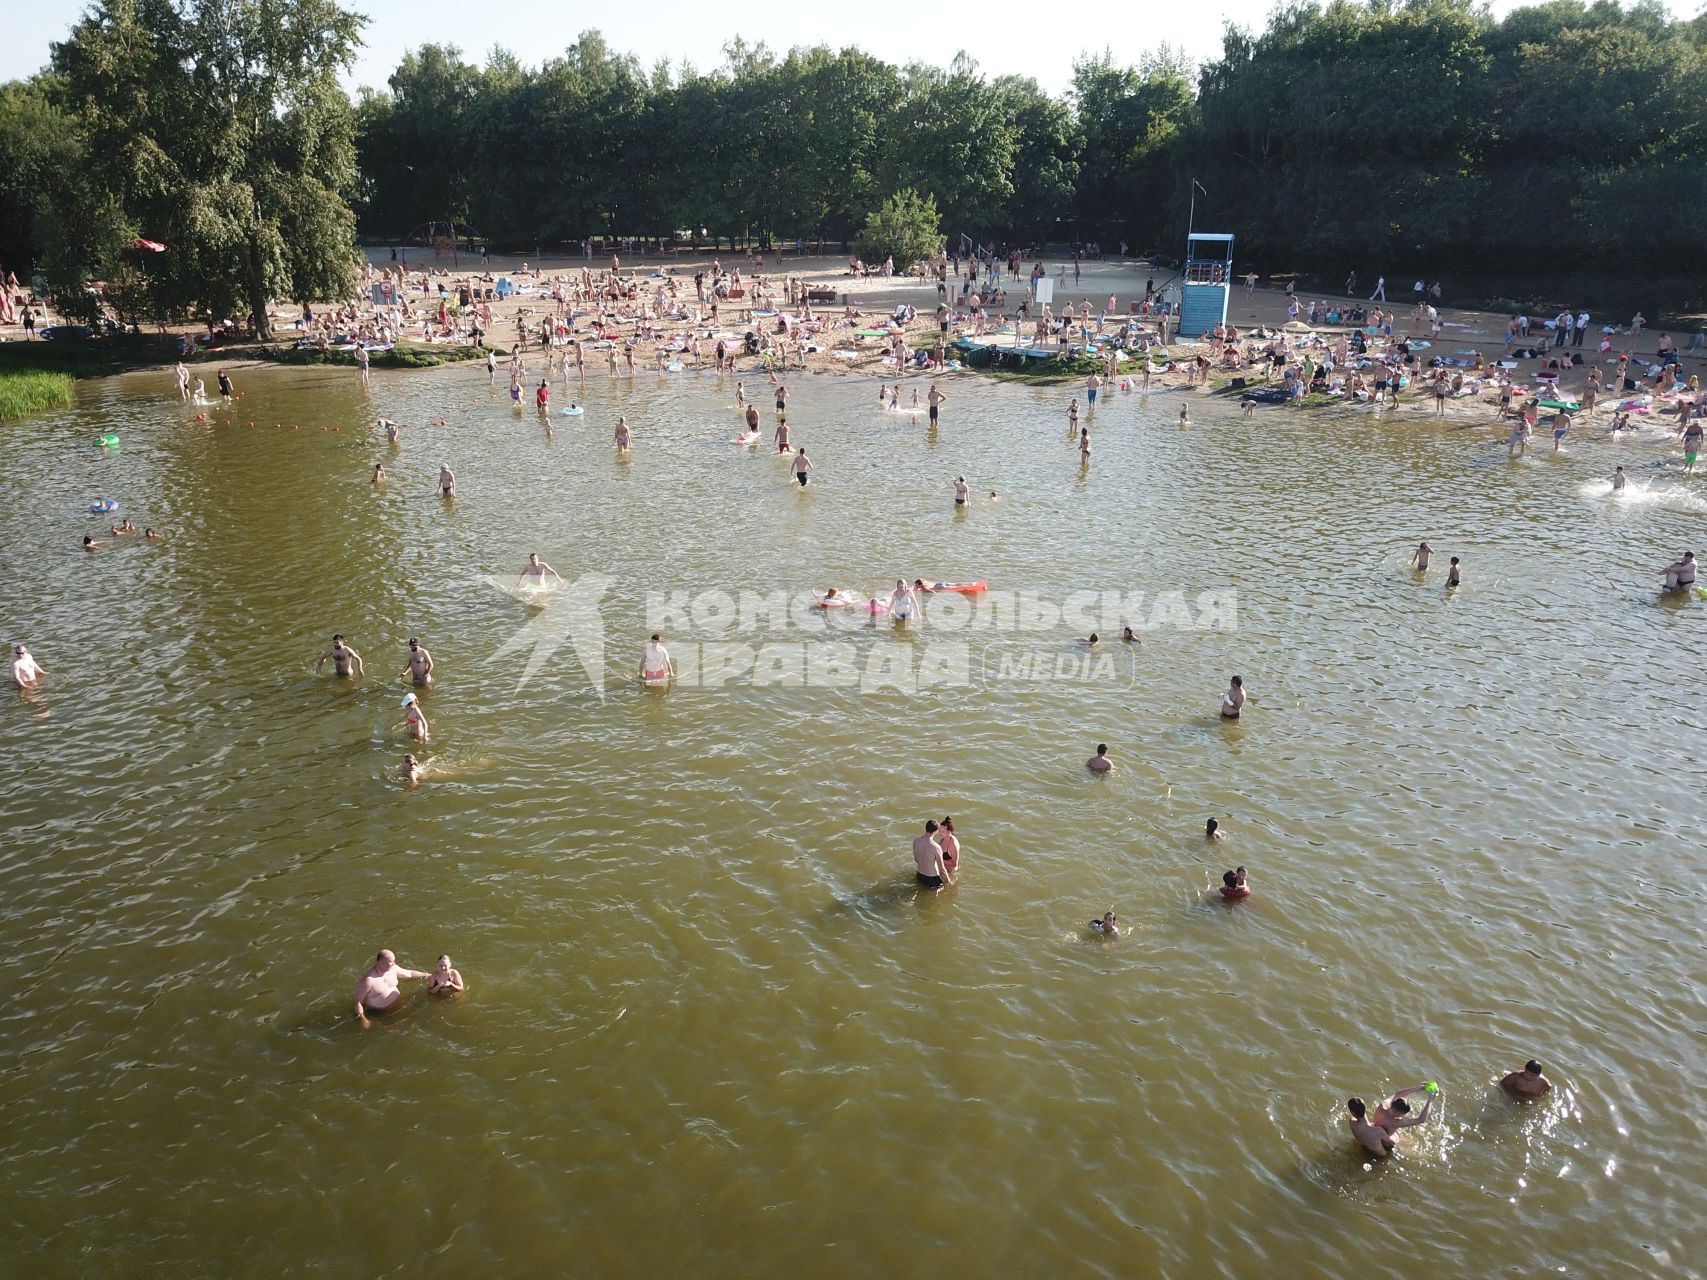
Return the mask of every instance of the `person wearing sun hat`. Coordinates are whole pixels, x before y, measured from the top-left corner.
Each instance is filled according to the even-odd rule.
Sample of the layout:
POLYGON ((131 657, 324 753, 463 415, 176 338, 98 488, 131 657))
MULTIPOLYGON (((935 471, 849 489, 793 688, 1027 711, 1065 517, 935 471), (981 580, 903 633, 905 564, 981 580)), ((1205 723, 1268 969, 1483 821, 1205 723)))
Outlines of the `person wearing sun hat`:
POLYGON ((429 742, 430 732, 428 724, 421 710, 417 695, 411 691, 404 697, 402 705, 406 713, 403 723, 411 737, 423 743, 429 742))

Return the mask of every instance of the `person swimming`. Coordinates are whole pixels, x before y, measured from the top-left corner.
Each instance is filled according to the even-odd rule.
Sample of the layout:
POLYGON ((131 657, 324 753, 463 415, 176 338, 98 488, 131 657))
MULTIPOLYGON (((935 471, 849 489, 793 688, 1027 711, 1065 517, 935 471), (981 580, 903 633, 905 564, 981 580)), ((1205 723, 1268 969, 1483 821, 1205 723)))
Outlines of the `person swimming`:
POLYGON ((1206 820, 1205 837, 1207 841, 1222 841, 1227 839, 1227 832, 1223 830, 1216 818, 1211 817, 1206 820))
POLYGON ((1109 749, 1107 743, 1099 743, 1093 756, 1086 761, 1086 768, 1094 773, 1106 773, 1112 771, 1114 767, 1114 763, 1108 756, 1109 749))
POLYGON ((1120 933, 1115 912, 1111 908, 1099 919, 1094 919, 1088 922, 1088 928, 1091 932, 1100 934, 1107 937, 1118 937, 1120 933))
POLYGON ((1221 697, 1220 716, 1224 719, 1232 720, 1240 717, 1242 709, 1248 698, 1243 688, 1242 677, 1238 675, 1232 675, 1228 688, 1221 697))
POLYGON ((1532 1058, 1527 1062, 1522 1070, 1509 1073, 1500 1080, 1501 1087, 1514 1096, 1525 1100, 1538 1098, 1551 1090, 1552 1086, 1545 1076, 1541 1064, 1532 1058))
POLYGON ((406 784, 411 786, 418 785, 424 775, 424 771, 413 754, 405 754, 402 759, 401 770, 401 775, 406 784))
POLYGON ((461 975, 451 964, 451 959, 446 953, 438 957, 437 967, 428 978, 426 991, 431 995, 452 996, 462 992, 466 989, 461 975))
POLYGON ((1248 898, 1251 894, 1251 890, 1247 882, 1247 874, 1245 868, 1241 866, 1233 870, 1225 871, 1219 891, 1224 899, 1233 900, 1248 898))
POLYGON ((1088 636, 1077 638, 1076 643, 1083 645, 1088 648, 1097 646, 1099 643, 1099 637, 1096 632, 1092 632, 1088 636))
POLYGON ((1126 625, 1123 630, 1122 639, 1123 643, 1134 644, 1142 644, 1142 639, 1135 634, 1130 626, 1126 625))

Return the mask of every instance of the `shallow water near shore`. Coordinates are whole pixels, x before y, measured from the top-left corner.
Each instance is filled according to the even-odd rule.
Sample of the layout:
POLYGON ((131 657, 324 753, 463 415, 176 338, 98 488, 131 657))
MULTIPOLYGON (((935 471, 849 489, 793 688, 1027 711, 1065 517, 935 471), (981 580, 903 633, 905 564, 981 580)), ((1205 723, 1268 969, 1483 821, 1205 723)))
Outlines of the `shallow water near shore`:
MULTIPOLYGON (((927 1274, 948 1263, 970 1275, 1699 1275, 1702 1123, 1688 1106, 1651 1118, 1703 1071, 1701 601, 1658 601, 1659 567, 1699 539, 1706 481, 1682 479, 1676 444, 1577 427, 1567 450, 1508 461, 1503 431, 1414 413, 1256 414, 1193 395, 1191 429, 1177 427, 1179 394, 1103 394, 1086 472, 1066 434, 1067 390, 951 381, 941 427, 878 409, 872 380, 791 380, 790 423, 817 466, 803 492, 771 448, 769 392, 744 378, 765 419, 764 448, 736 449, 735 380, 700 373, 588 379, 579 419, 514 410, 478 369, 355 378, 351 371, 238 370, 239 405, 199 423, 159 374, 82 385, 77 407, 13 424, 0 492, 5 639, 30 645, 51 681, 0 709, 0 901, 15 987, 0 1011, 8 1123, 1 1138, 17 1274, 424 1275, 927 1274), (1162 593, 1235 590, 1236 627, 1163 627, 1087 666, 1071 625, 860 627, 833 635, 858 669, 905 673, 882 688, 753 678, 648 692, 633 681, 652 592, 882 590, 896 578, 989 579, 993 591, 1162 593), (493 588, 536 550, 569 580, 601 573, 609 665, 601 698, 569 644, 522 680, 531 647, 493 657, 540 612, 493 588), (381 944, 420 969, 448 950, 471 988, 456 1002, 410 1001, 365 1033, 348 1016, 353 981, 381 944), (1343 1128, 1343 1100, 1427 1079, 1443 1096, 1401 1163, 1366 1169, 1343 1128), (439 662, 423 786, 397 785, 402 653, 417 634, 439 662), (963 879, 940 896, 914 890, 907 844, 925 818, 952 813, 962 836, 963 879), (171 537, 81 553, 97 497, 171 537), (1516 1107, 1492 1083, 1536 1055, 1558 1086, 1542 1105, 1516 1107), (334 630, 364 655, 365 680, 313 674, 334 630), (918 682, 927 653, 964 640, 967 662, 951 679, 918 682), (1211 890, 1230 865, 1249 866, 1256 896, 1229 910, 1211 890), (1258 700, 1236 726, 1214 714, 1234 670, 1258 700), (1093 941, 1084 922, 1113 906, 1129 933, 1093 941), (409 424, 395 452, 366 424, 381 414, 409 424), (1082 768, 1099 740, 1120 766, 1099 779, 1082 768), (1614 501, 1601 485, 1622 462, 1636 492, 1614 501), (441 460, 459 476, 454 505, 433 493, 441 460), (634 427, 631 457, 610 446, 617 412, 634 427), (1424 536, 1437 556, 1427 576, 1406 566, 1424 536), (1447 556, 1464 557, 1465 587, 1443 590, 1447 556), (1234 834, 1214 848, 1200 834, 1212 813, 1234 834), (955 474, 980 496, 956 515, 955 474)), ((826 638, 790 624, 724 639, 808 649, 826 638)), ((709 638, 666 624, 678 661, 709 638)))

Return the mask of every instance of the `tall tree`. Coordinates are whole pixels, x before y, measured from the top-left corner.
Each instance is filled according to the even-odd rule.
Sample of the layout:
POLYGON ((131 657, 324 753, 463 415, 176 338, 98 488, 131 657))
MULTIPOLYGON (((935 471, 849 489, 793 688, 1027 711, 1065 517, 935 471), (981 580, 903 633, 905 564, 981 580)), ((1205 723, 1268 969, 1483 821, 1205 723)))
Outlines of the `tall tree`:
POLYGON ((115 271, 110 246, 134 229, 169 246, 146 265, 155 303, 172 310, 205 309, 219 316, 248 312, 258 338, 271 338, 270 300, 347 297, 355 282, 354 215, 346 201, 355 180, 352 111, 336 77, 353 60, 362 19, 327 0, 101 0, 52 53, 68 107, 83 125, 90 153, 103 158, 75 199, 107 233, 64 249, 89 255, 85 261, 58 260, 62 274, 115 271))

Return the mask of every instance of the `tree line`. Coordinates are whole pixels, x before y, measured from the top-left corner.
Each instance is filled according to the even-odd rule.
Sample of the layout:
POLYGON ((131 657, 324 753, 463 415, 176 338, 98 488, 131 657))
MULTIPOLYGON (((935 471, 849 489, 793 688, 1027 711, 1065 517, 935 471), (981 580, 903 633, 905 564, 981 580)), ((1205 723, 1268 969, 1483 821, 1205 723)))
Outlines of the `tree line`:
POLYGON ((1689 214, 1707 194, 1707 108, 1699 91, 1707 55, 1707 17, 1674 21, 1656 0, 1551 0, 1495 19, 1472 0, 1334 0, 1283 5, 1260 33, 1229 27, 1219 56, 1195 68, 1164 46, 1128 65, 1106 52, 1077 60, 1067 92, 1050 94, 1029 77, 983 75, 971 61, 895 66, 855 49, 801 48, 782 54, 736 39, 715 69, 641 64, 591 32, 534 68, 497 49, 479 66, 446 44, 409 51, 383 89, 348 98, 336 81, 359 45, 362 19, 327 0, 98 0, 37 77, 0 88, 0 262, 45 268, 60 286, 98 277, 134 312, 255 311, 258 297, 333 297, 350 288, 352 236, 400 237, 436 221, 510 251, 603 237, 847 243, 899 191, 936 206, 942 236, 1178 252, 1195 181, 1197 226, 1238 233, 1241 259, 1271 271, 1458 272, 1558 272, 1590 262, 1662 277, 1696 276, 1707 263, 1707 228, 1689 214), (162 255, 135 248, 138 236, 169 243, 162 255))

